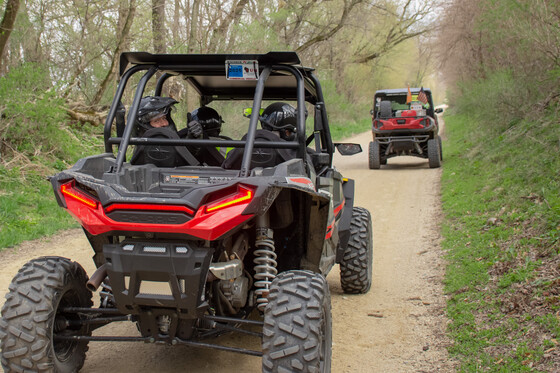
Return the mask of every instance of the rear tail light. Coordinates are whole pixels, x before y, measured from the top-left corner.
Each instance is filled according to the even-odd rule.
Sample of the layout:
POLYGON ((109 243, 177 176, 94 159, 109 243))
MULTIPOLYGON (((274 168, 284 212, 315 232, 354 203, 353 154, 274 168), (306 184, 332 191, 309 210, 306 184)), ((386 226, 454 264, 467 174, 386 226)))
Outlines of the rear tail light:
POLYGON ((205 212, 214 212, 218 210, 236 205, 242 204, 246 204, 250 202, 254 196, 253 190, 247 187, 239 185, 236 192, 221 198, 206 205, 205 212))
POLYGON ((84 192, 76 188, 75 181, 73 180, 69 182, 61 185, 60 189, 61 193, 66 197, 64 198, 70 198, 79 202, 91 208, 96 209, 98 205, 98 201, 84 192))

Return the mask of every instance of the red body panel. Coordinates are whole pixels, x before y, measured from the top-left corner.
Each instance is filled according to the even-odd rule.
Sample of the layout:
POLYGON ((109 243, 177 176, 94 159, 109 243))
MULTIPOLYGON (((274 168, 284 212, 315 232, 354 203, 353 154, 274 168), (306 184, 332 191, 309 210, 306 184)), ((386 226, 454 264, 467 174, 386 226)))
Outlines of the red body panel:
POLYGON ((426 117, 417 118, 413 117, 401 117, 399 118, 393 118, 385 120, 377 119, 374 120, 373 123, 374 128, 381 130, 386 130, 413 129, 423 129, 429 125, 430 121, 426 119, 426 117))
MULTIPOLYGON (((167 224, 137 223, 121 222, 113 220, 107 216, 104 208, 99 204, 95 209, 87 206, 77 200, 70 198, 65 198, 69 213, 75 217, 88 232, 94 235, 98 235, 112 231, 128 231, 178 233, 187 234, 202 239, 211 241, 217 239, 222 235, 249 220, 254 215, 241 215, 249 202, 228 207, 208 214, 203 207, 197 211, 192 219, 182 224, 167 224)), ((166 211, 166 206, 161 206, 161 211, 166 211)), ((171 209, 169 211, 175 211, 171 209)))

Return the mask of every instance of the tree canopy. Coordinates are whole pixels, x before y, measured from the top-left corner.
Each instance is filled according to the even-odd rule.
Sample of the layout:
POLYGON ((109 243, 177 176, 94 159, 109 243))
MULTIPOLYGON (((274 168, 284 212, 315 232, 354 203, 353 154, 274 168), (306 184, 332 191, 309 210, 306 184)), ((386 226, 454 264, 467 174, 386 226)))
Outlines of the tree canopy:
MULTIPOLYGON (((433 28, 433 14, 437 0, 414 1, 410 0, 278 0, 274 1, 254 0, 232 0, 228 1, 202 0, 102 0, 97 1, 73 0, 65 6, 54 0, 30 0, 22 3, 18 12, 18 2, 8 1, 4 2, 4 20, 1 25, 0 44, 3 48, 1 71, 4 75, 13 68, 28 62, 38 63, 48 71, 54 88, 71 106, 82 105, 86 106, 107 105, 114 91, 118 56, 125 50, 145 51, 155 53, 224 53, 267 52, 273 50, 294 50, 298 52, 304 64, 331 72, 338 91, 356 96, 356 88, 364 95, 371 96, 370 91, 388 82, 375 82, 374 70, 387 67, 383 60, 409 40, 414 40, 413 46, 433 28)), ((393 83, 401 86, 406 83, 401 80, 393 83)))

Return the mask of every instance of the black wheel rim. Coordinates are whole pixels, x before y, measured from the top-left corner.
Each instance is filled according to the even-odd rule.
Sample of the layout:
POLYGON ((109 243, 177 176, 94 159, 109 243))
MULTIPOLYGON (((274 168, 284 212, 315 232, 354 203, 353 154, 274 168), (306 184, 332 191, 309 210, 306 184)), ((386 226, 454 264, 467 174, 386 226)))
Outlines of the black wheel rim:
POLYGON ((79 316, 76 314, 63 313, 59 310, 72 306, 79 305, 80 303, 78 294, 72 290, 66 290, 60 298, 56 310, 55 317, 53 321, 52 334, 52 339, 53 349, 56 359, 62 362, 68 360, 72 355, 79 342, 67 340, 56 340, 54 337, 58 335, 64 336, 75 335, 80 335, 80 328, 65 326, 66 321, 73 320, 80 320, 79 316))

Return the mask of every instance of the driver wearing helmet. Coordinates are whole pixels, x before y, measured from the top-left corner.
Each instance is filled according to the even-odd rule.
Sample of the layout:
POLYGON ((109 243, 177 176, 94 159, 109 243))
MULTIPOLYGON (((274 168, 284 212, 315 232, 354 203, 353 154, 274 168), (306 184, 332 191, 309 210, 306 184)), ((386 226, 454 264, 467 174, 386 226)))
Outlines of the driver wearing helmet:
POLYGON ((168 127, 176 132, 176 127, 170 115, 173 106, 179 102, 170 97, 163 97, 147 96, 142 98, 139 106, 137 123, 137 127, 139 131, 138 135, 141 136, 147 131, 153 128, 159 128, 168 127))
MULTIPOLYGON (((140 103, 137 122, 139 131, 138 135, 141 136, 147 131, 153 128, 162 128, 166 127, 175 132, 177 132, 176 126, 171 116, 172 107, 179 102, 170 97, 147 96, 142 98, 140 103)), ((189 120, 186 128, 178 133, 180 137, 197 138, 201 136, 203 131, 201 124, 196 121, 189 120)))
MULTIPOLYGON (((176 127, 171 117, 171 111, 173 106, 179 102, 170 97, 147 96, 141 99, 138 111, 138 115, 135 128, 137 132, 136 136, 145 137, 175 139, 179 139, 176 127)), ((179 146, 153 145, 140 145, 136 147, 131 159, 131 164, 141 164, 152 163, 159 167, 174 167, 186 164, 191 164, 195 165, 199 163, 185 147, 179 146)))

